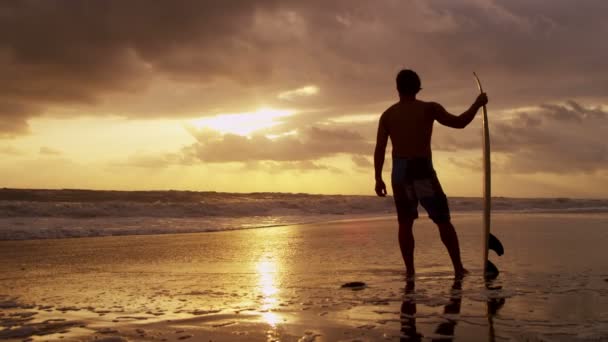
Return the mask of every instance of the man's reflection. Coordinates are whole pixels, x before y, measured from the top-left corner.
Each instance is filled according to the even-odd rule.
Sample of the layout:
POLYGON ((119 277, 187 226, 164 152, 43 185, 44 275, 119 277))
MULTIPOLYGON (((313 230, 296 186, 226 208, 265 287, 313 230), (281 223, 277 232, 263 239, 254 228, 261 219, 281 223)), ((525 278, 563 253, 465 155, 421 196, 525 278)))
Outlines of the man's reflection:
MULTIPOLYGON (((445 321, 439 324, 435 332, 440 338, 433 339, 433 341, 451 341, 454 337, 455 328, 458 321, 458 315, 460 314, 462 298, 462 279, 455 279, 451 287, 449 303, 444 306, 444 313, 445 321)), ((414 295, 415 285, 413 279, 406 282, 404 298, 401 308, 401 341, 420 341, 423 335, 417 331, 416 322, 416 303, 414 295)), ((505 303, 505 298, 488 298, 486 303, 489 328, 488 341, 495 341, 495 336, 493 322, 493 318, 505 303)), ((490 290, 497 290, 501 287, 486 286, 490 290)))
POLYGON ((457 318, 456 316, 460 314, 462 295, 462 282, 460 279, 456 279, 452 285, 450 293, 450 299, 449 303, 444 306, 444 317, 446 318, 446 322, 440 323, 435 332, 440 335, 445 336, 445 338, 437 339, 433 339, 433 341, 440 341, 438 340, 447 341, 451 341, 454 336, 455 327, 457 323, 457 318))
MULTIPOLYGON (((408 280, 406 283, 404 299, 401 308, 401 341, 420 341, 423 336, 417 331, 415 313, 416 315, 416 302, 413 296, 415 285, 414 280, 408 280)), ((444 314, 449 314, 450 316, 459 315, 461 306, 461 295, 462 281, 458 279, 454 281, 451 287, 449 303, 444 306, 444 314)), ((441 341, 452 340, 457 321, 456 317, 449 317, 447 321, 440 324, 435 332, 442 336, 441 341)))
POLYGON ((415 299, 413 295, 415 287, 415 282, 412 280, 407 280, 405 290, 404 299, 401 308, 401 341, 420 341, 422 335, 416 332, 416 320, 415 316, 416 312, 416 304, 415 299))

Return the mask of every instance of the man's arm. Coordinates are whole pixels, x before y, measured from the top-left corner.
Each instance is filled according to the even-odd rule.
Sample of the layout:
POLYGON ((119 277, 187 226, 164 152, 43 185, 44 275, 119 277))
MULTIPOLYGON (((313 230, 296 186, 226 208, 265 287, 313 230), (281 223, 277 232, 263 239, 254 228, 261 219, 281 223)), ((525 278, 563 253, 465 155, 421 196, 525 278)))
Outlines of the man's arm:
POLYGON ((378 128, 376 145, 374 153, 374 157, 375 179, 376 181, 375 190, 378 196, 384 197, 387 193, 386 186, 382 179, 382 170, 385 158, 385 154, 388 137, 388 132, 384 126, 383 115, 380 119, 378 128))
POLYGON ((454 128, 458 128, 461 129, 465 127, 473 120, 479 109, 489 101, 486 94, 482 92, 477 98, 470 108, 461 114, 457 116, 450 113, 446 111, 444 107, 437 103, 432 103, 434 116, 437 121, 443 125, 454 128))

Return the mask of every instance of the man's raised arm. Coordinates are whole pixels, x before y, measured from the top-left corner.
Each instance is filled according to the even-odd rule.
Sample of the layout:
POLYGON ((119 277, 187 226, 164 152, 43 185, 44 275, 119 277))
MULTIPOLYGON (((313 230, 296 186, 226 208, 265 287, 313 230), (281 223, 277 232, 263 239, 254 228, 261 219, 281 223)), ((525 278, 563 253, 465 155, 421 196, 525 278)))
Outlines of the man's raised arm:
POLYGON ((382 179, 382 170, 385 158, 385 154, 388 138, 389 137, 388 132, 384 126, 383 117, 380 117, 377 135, 377 140, 374 155, 375 181, 376 180, 375 190, 377 195, 383 197, 387 194, 386 186, 382 179))
POLYGON ((480 108, 488 102, 487 94, 481 93, 477 98, 470 108, 461 114, 457 116, 450 113, 446 111, 444 107, 437 103, 432 103, 434 116, 437 121, 443 125, 454 128, 463 128, 467 126, 474 118, 480 108))

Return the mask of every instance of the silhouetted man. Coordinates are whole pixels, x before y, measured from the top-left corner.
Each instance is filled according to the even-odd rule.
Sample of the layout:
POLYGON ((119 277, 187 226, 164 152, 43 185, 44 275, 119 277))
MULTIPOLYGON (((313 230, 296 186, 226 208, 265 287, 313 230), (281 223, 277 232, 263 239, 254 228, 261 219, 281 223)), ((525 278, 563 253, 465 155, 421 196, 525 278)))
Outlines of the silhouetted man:
POLYGON ((431 137, 434 120, 451 128, 464 128, 473 120, 480 107, 486 104, 488 100, 486 94, 480 94, 468 110, 458 116, 448 113, 439 103, 416 100, 416 95, 422 87, 418 74, 411 70, 401 70, 397 76, 396 81, 400 100, 385 111, 379 121, 374 160, 376 185, 375 190, 378 196, 386 196, 386 186, 382 178, 382 171, 387 141, 390 136, 393 148, 392 154, 393 166, 391 179, 394 199, 397 211, 399 226, 398 237, 401 251, 406 267, 407 276, 413 276, 415 272, 414 263, 414 239, 412 231, 413 223, 418 216, 417 206, 419 201, 439 228, 441 239, 448 251, 457 278, 469 272, 462 265, 457 234, 451 222, 447 198, 442 189, 432 164, 431 151, 431 137))

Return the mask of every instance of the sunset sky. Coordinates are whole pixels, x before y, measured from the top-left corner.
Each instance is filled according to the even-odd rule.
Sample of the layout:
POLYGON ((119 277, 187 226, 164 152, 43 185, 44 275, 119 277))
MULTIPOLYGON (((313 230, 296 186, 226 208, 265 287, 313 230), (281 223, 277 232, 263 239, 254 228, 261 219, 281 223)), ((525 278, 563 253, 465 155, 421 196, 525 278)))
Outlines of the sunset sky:
MULTIPOLYGON (((477 71, 488 93, 492 143, 494 195, 522 197, 608 197, 608 45, 604 41, 608 34, 608 0, 458 0, 399 1, 395 0, 219 1, 48 1, 3 1, 0 10, 0 188, 174 189, 237 192, 267 191, 373 195, 374 182, 372 159, 378 116, 398 99, 393 78, 402 67, 416 70, 422 78, 421 99, 440 102, 452 113, 462 113, 478 95, 472 72, 477 71)), ((481 120, 480 116, 463 131, 436 126, 433 139, 434 163, 448 196, 481 196, 481 120)), ((385 170, 390 171, 390 143, 385 170)))

